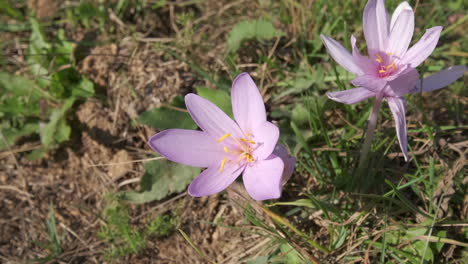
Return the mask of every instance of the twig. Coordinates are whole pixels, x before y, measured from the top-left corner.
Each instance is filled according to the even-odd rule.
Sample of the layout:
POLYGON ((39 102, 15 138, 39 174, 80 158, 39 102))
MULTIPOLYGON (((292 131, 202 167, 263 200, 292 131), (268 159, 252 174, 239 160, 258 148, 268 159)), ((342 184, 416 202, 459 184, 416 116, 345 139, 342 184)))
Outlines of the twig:
POLYGON ((87 168, 92 167, 98 167, 113 166, 125 164, 141 162, 145 162, 155 160, 166 159, 163 157, 154 157, 156 158, 152 158, 136 160, 121 162, 114 163, 100 164, 87 165, 87 168))

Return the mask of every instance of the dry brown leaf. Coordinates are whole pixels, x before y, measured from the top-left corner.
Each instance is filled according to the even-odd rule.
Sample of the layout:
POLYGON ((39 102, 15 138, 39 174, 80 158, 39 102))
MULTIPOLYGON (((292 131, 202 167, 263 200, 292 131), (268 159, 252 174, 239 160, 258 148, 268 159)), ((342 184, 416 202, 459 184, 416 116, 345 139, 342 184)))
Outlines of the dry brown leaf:
POLYGON ((119 150, 114 156, 110 162, 109 167, 109 172, 108 172, 111 179, 117 179, 123 176, 129 171, 132 169, 132 163, 128 163, 131 159, 127 151, 123 150, 119 150))

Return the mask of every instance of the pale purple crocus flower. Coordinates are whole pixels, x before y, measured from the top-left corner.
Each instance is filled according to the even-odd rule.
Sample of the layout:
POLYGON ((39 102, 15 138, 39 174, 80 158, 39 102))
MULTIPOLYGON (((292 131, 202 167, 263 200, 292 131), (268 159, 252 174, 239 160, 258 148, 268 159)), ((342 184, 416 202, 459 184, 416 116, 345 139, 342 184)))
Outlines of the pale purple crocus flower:
POLYGON ((149 141, 149 145, 157 152, 171 161, 195 167, 208 168, 193 180, 188 189, 190 195, 196 197, 205 196, 217 193, 225 189, 242 173, 245 187, 250 196, 256 200, 276 199, 281 196, 282 185, 291 175, 294 167, 295 159, 289 156, 284 146, 277 144, 279 133, 278 127, 266 120, 266 112, 262 97, 252 78, 246 73, 242 73, 233 82, 231 93, 234 121, 220 109, 211 102, 195 94, 186 95, 185 102, 190 115, 201 130, 168 129, 153 136, 149 141))
POLYGON ((408 160, 405 109, 406 109, 404 95, 409 93, 426 92, 439 89, 450 84, 462 76, 466 70, 466 66, 456 66, 449 68, 423 80, 421 85, 418 73, 415 68, 423 62, 434 50, 438 41, 442 28, 441 26, 429 28, 418 42, 408 49, 414 30, 414 13, 408 2, 402 2, 396 9, 390 19, 385 6, 385 0, 369 0, 365 8, 363 18, 363 28, 368 50, 368 56, 361 55, 356 45, 356 38, 351 36, 352 53, 348 52, 341 44, 331 38, 320 35, 328 51, 337 63, 357 77, 351 81, 357 88, 336 92, 326 93, 330 99, 347 104, 353 104, 372 97, 376 98, 373 110, 369 118, 368 128, 361 156, 361 161, 366 158, 375 125, 380 104, 384 97, 387 101, 395 121, 398 140, 406 161, 408 160))

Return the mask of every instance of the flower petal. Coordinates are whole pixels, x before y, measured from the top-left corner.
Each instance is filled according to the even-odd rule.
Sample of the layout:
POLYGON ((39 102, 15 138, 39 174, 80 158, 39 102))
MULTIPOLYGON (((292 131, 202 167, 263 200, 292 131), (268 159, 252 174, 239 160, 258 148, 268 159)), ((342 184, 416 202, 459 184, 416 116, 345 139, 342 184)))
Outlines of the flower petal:
POLYGON ((347 50, 339 43, 333 39, 325 36, 326 35, 320 35, 329 53, 333 58, 336 62, 348 71, 354 74, 359 75, 363 74, 362 70, 356 63, 351 53, 347 50))
POLYGON ((407 140, 406 122, 405 113, 406 106, 405 105, 405 99, 401 97, 387 97, 387 100, 392 113, 393 117, 395 121, 397 136, 399 141, 400 147, 404 155, 405 161, 408 161, 407 140))
POLYGON ((403 1, 405 2, 401 2, 394 11, 391 18, 390 29, 391 30, 392 30, 394 25, 397 20, 397 19, 402 11, 408 10, 413 11, 411 7, 408 3, 409 2, 403 1))
POLYGON ((387 96, 398 97, 403 96, 403 95, 408 93, 411 89, 413 89, 418 82, 419 78, 419 74, 414 68, 408 67, 403 71, 404 72, 399 73, 398 77, 391 81, 389 81, 387 86, 385 89, 385 95, 387 96))
POLYGON ((363 72, 369 72, 374 71, 375 67, 374 63, 365 56, 361 55, 358 48, 357 47, 356 43, 356 39, 354 35, 351 35, 351 39, 352 53, 355 63, 360 67, 363 72))
POLYGON ((256 143, 260 145, 253 153, 256 158, 260 160, 267 158, 273 151, 275 147, 279 137, 279 130, 277 126, 270 122, 265 121, 254 128, 252 135, 253 135, 252 140, 256 142, 256 143))
POLYGON ((441 32, 442 28, 441 26, 437 26, 427 30, 420 40, 409 49, 406 53, 402 59, 401 64, 410 64, 414 69, 420 64, 432 53, 436 46, 441 32))
POLYGON ((401 12, 397 18, 393 26, 390 34, 388 44, 387 51, 397 57, 402 57, 407 50, 412 38, 414 30, 414 14, 412 10, 406 9, 401 12))
POLYGON ((266 121, 266 112, 264 103, 261 95, 257 87, 251 77, 246 73, 239 74, 233 82, 231 92, 231 96, 234 118, 244 133, 252 133, 252 129, 256 126, 266 121))
POLYGON ((223 151, 221 146, 217 145, 215 139, 214 139, 204 132, 200 131, 179 129, 168 129, 156 134, 150 138, 149 143, 152 149, 168 159, 175 162, 195 167, 208 167, 214 162, 220 160, 223 155, 223 151))
POLYGON ((389 19, 388 14, 385 8, 385 4, 384 0, 369 0, 365 8, 363 18, 363 26, 365 38, 368 46, 368 51, 370 55, 374 54, 380 51, 385 51, 386 49, 387 41, 389 33, 389 19))
POLYGON ((365 74, 367 75, 362 75, 357 77, 351 81, 352 84, 356 86, 360 86, 361 87, 366 88, 376 93, 378 93, 383 89, 387 82, 386 80, 376 77, 372 75, 369 75, 365 74))
POLYGON ((282 177, 282 185, 284 185, 289 179, 294 171, 294 169, 296 162, 296 158, 290 156, 286 148, 286 147, 281 144, 277 144, 273 152, 273 155, 280 157, 284 164, 284 167, 282 177))
POLYGON ((220 109, 215 105, 209 101, 197 95, 193 94, 187 94, 185 97, 185 102, 188 110, 193 119, 202 130, 209 134, 212 138, 216 139, 221 137, 226 134, 229 133, 238 138, 243 137, 243 135, 238 125, 227 115, 220 109))
POLYGON ((457 65, 459 66, 454 66, 441 71, 437 73, 423 79, 422 84, 422 90, 421 87, 421 83, 417 82, 414 89, 412 89, 409 93, 429 92, 448 86, 459 78, 462 77, 467 70, 467 67, 463 65, 457 65))
POLYGON ((365 88, 360 87, 356 88, 350 89, 343 91, 333 92, 329 92, 328 91, 327 96, 331 99, 338 102, 348 104, 353 104, 357 103, 374 96, 377 94, 365 88))
POLYGON ((196 197, 206 196, 214 194, 224 190, 240 175, 245 168, 246 165, 244 164, 240 166, 234 162, 229 162, 225 164, 225 165, 221 173, 220 170, 220 164, 214 164, 209 167, 193 180, 191 184, 189 185, 188 190, 189 195, 196 197))
POLYGON ((244 184, 247 191, 253 199, 258 200, 276 199, 281 196, 282 178, 283 171, 284 167, 283 161, 278 157, 274 155, 270 155, 268 159, 257 161, 252 164, 247 165, 244 172, 243 177, 244 184))

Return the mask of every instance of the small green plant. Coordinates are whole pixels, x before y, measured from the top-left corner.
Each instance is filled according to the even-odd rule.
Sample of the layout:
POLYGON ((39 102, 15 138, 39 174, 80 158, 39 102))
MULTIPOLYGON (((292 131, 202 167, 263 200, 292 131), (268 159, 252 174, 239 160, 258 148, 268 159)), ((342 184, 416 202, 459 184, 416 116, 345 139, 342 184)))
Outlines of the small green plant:
POLYGON ((61 243, 61 238, 58 232, 55 219, 53 206, 51 203, 49 206, 49 212, 46 221, 47 232, 49 239, 48 243, 47 243, 46 247, 49 252, 49 253, 46 257, 33 260, 34 261, 40 263, 47 263, 61 255, 63 251, 61 243))
POLYGON ((164 238, 169 236, 174 233, 179 221, 179 219, 171 214, 172 215, 163 215, 159 216, 153 220, 149 223, 146 229, 146 234, 149 235, 153 235, 159 238, 164 238))
POLYGON ((105 208, 103 217, 105 222, 98 233, 98 237, 103 240, 108 244, 108 248, 105 251, 105 257, 108 259, 114 259, 133 254, 138 254, 145 246, 145 239, 143 234, 136 228, 131 225, 127 207, 113 200, 113 202, 105 208))
POLYGON ((71 134, 71 128, 67 121, 67 115, 77 100, 81 98, 86 98, 94 95, 93 83, 78 73, 74 64, 72 43, 66 40, 63 30, 59 30, 57 37, 51 42, 48 41, 38 21, 32 18, 30 21, 31 27, 30 43, 27 58, 30 76, 18 76, 4 72, 0 72, 0 137, 0 149, 5 149, 12 145, 21 137, 39 135, 41 143, 41 148, 34 151, 30 154, 30 158, 38 158, 51 149, 57 148, 60 144, 68 140, 71 134))
POLYGON ((103 215, 104 224, 99 231, 97 235, 99 239, 103 240, 108 245, 104 253, 106 258, 110 260, 132 255, 136 255, 146 248, 146 241, 152 237, 160 239, 168 237, 173 234, 180 221, 177 210, 175 213, 160 215, 141 228, 136 227, 135 225, 131 224, 127 206, 120 201, 114 198, 110 198, 110 203, 105 209, 103 215))

